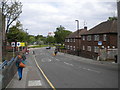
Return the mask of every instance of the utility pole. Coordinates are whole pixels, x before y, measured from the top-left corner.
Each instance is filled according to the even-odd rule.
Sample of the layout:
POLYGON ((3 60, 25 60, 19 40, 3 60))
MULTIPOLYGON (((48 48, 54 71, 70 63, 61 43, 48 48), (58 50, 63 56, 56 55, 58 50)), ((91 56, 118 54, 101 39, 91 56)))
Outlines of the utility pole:
POLYGON ((3 31, 2 24, 2 11, 0 7, 0 63, 2 63, 2 45, 3 47, 2 43, 3 39, 2 41, 2 29, 3 31))
MULTIPOLYGON (((117 8, 118 14, 118 18, 117 22, 118 20, 117 25, 118 37, 118 51, 117 60, 119 61, 117 61, 119 65, 120 65, 120 0, 117 0, 117 8)), ((119 67, 120 70, 120 66, 119 67)))

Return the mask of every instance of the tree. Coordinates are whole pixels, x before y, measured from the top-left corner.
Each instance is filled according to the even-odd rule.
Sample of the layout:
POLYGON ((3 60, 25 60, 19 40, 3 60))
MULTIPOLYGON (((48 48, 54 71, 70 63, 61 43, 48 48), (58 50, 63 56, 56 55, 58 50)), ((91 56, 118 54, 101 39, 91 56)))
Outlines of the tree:
POLYGON ((28 34, 22 29, 21 30, 22 25, 19 21, 15 24, 17 25, 15 25, 10 28, 8 34, 7 32, 7 36, 8 42, 15 42, 19 41, 20 42, 24 42, 28 41, 27 36, 28 38, 28 34))
POLYGON ((47 36, 47 38, 46 42, 50 44, 55 42, 55 38, 52 36, 47 36))
POLYGON ((6 20, 6 25, 7 23, 6 28, 6 34, 9 30, 9 28, 12 23, 17 19, 18 19, 18 18, 22 12, 22 3, 18 1, 14 0, 15 1, 11 0, 11 2, 8 2, 8 0, 3 0, 2 3, 2 15, 5 16, 6 20))
POLYGON ((109 21, 113 20, 117 20, 117 17, 109 17, 108 20, 109 21))
POLYGON ((35 37, 36 36, 30 35, 27 37, 29 38, 28 41, 29 43, 27 44, 34 44, 35 40, 36 41, 35 37))
POLYGON ((65 39, 68 35, 72 33, 71 31, 65 30, 65 28, 64 27, 60 25, 60 27, 57 27, 55 33, 54 31, 55 35, 56 36, 54 36, 57 43, 59 43, 63 44, 65 39))
POLYGON ((35 40, 37 43, 38 44, 42 44, 46 43, 46 37, 45 37, 42 35, 37 35, 36 37, 35 35, 35 40))

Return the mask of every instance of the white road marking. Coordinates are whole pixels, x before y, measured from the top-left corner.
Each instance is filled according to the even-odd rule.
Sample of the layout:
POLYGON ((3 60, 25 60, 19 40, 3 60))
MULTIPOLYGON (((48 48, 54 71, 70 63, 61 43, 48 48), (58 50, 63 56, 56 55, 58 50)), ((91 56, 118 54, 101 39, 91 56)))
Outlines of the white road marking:
POLYGON ((30 80, 32 81, 28 81, 28 86, 42 86, 41 80, 30 80))
POLYGON ((66 62, 63 62, 68 65, 72 66, 74 65, 66 62))
MULTIPOLYGON (((99 73, 100 73, 100 71, 89 69, 90 68, 85 68, 83 67, 82 69, 94 72, 99 73)), ((80 68, 80 67, 79 66, 79 68, 80 68)))
POLYGON ((45 62, 51 62, 53 60, 46 58, 44 58, 40 61, 45 62))
POLYGON ((100 73, 100 71, 92 70, 93 69, 89 69, 87 70, 95 72, 100 73))
POLYGON ((56 61, 61 61, 58 59, 56 59, 56 61))

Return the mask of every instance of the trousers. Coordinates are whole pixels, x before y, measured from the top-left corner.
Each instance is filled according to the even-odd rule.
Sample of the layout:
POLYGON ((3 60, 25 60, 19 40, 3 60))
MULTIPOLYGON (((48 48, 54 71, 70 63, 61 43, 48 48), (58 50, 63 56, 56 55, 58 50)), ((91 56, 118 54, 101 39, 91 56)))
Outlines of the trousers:
POLYGON ((18 74, 19 78, 22 78, 22 74, 23 68, 19 67, 18 68, 18 74))

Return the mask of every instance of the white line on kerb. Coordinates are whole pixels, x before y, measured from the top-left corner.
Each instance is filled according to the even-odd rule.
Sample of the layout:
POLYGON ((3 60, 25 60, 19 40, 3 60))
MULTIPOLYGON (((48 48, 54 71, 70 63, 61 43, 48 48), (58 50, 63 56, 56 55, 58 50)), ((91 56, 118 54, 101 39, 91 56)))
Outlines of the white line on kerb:
POLYGON ((72 66, 74 65, 66 62, 63 62, 68 65, 72 66))

